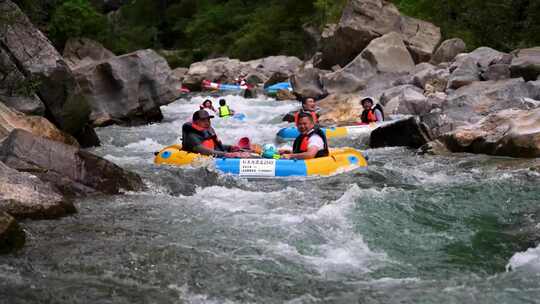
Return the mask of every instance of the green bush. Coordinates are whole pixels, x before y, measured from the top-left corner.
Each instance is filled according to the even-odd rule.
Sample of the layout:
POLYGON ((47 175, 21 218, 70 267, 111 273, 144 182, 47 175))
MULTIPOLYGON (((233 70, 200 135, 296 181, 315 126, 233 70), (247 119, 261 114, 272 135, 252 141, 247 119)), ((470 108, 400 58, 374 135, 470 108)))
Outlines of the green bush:
POLYGON ((49 27, 49 32, 50 38, 59 49, 62 49, 68 39, 72 37, 84 37, 101 40, 108 26, 107 19, 93 8, 87 0, 65 0, 62 4, 55 9, 49 27))

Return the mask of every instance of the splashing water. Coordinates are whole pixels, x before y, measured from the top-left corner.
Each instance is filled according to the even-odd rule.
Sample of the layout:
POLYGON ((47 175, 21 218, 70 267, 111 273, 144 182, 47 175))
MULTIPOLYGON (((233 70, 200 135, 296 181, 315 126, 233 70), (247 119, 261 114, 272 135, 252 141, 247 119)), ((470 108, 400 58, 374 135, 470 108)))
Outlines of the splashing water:
MULTIPOLYGON (((370 160, 368 171, 355 171, 325 178, 249 180, 219 174, 208 167, 161 167, 153 165, 153 152, 180 140, 182 126, 206 97, 202 96, 182 100, 162 108, 165 119, 160 123, 132 128, 113 126, 97 130, 104 145, 91 151, 141 175, 150 189, 146 192, 86 198, 76 201, 80 213, 58 220, 23 223, 29 239, 26 247, 18 253, 0 257, 0 303, 418 303, 536 303, 540 295, 539 255, 534 236, 536 221, 527 216, 538 209, 540 173, 530 169, 528 161, 468 155, 456 155, 451 157, 419 156, 404 148, 367 150, 370 160), (525 237, 520 228, 524 218, 531 221, 532 232, 525 237)), ((276 131, 285 126, 280 117, 299 106, 295 103, 225 96, 231 108, 246 115, 245 121, 215 118, 212 123, 223 142, 232 144, 245 135, 258 144, 274 143, 276 131)), ((365 138, 334 140, 333 145, 364 148, 365 138)))

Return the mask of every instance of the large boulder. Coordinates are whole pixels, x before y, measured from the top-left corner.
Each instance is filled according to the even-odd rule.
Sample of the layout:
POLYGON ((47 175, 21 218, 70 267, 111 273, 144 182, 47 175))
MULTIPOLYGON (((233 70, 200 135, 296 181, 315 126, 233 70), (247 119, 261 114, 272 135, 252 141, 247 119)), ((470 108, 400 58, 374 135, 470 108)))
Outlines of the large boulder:
POLYGON ((448 82, 448 89, 457 89, 464 86, 468 85, 476 81, 480 81, 480 70, 478 65, 474 58, 465 58, 464 60, 455 65, 450 67, 451 73, 448 82))
POLYGON ((465 52, 466 48, 465 42, 461 39, 457 38, 452 38, 454 39, 449 39, 442 42, 433 55, 431 62, 437 64, 444 62, 451 62, 459 54, 465 52))
POLYGON ((20 248, 24 245, 25 241, 25 236, 23 231, 18 224, 15 219, 8 214, 0 211, 0 254, 5 254, 20 248))
POLYGON ((84 38, 70 38, 66 43, 65 48, 64 46, 63 56, 67 63, 70 67, 72 69, 88 64, 92 64, 98 61, 106 60, 115 57, 115 54, 108 50, 100 43, 90 39, 84 38))
POLYGON ((442 92, 446 90, 448 79, 450 76, 448 69, 436 67, 428 63, 422 63, 417 65, 413 71, 411 71, 411 77, 412 75, 411 83, 420 88, 426 90, 429 86, 433 87, 435 91, 442 92))
POLYGON ((78 196, 103 193, 108 194, 116 194, 123 190, 139 190, 143 188, 142 180, 137 174, 127 171, 100 157, 74 147, 33 135, 26 131, 17 129, 12 132, 3 142, 0 148, 0 160, 13 169, 21 171, 31 172, 42 180, 51 183, 65 195, 78 196))
POLYGON ((11 59, 6 51, 0 47, 0 99, 7 105, 23 113, 33 115, 45 115, 45 106, 36 94, 33 92, 32 87, 33 83, 26 78, 11 59))
POLYGON ((99 126, 115 123, 126 124, 138 124, 162 120, 162 116, 160 106, 168 104, 176 100, 180 95, 181 82, 174 76, 165 59, 152 50, 141 50, 136 52, 81 66, 73 70, 83 93, 90 103, 91 113, 90 117, 93 124, 99 126))
POLYGON ((257 72, 263 75, 266 79, 270 78, 273 73, 279 72, 284 73, 290 76, 299 68, 302 62, 299 58, 292 56, 285 56, 281 55, 279 56, 272 56, 254 60, 249 61, 244 64, 255 70, 257 72))
POLYGON ((9 108, 0 101, 0 140, 6 137, 15 129, 23 129, 35 135, 40 136, 74 146, 79 146, 77 140, 70 135, 61 131, 57 128, 45 118, 40 116, 27 116, 15 110, 9 108))
POLYGON ((496 64, 510 64, 512 60, 512 56, 510 54, 504 53, 488 47, 480 47, 469 53, 462 53, 458 55, 454 58, 454 66, 459 66, 463 62, 470 59, 481 69, 485 69, 491 65, 496 64))
POLYGON ((29 20, 13 2, 6 0, 0 2, 0 14, 5 22, 0 23, 0 37, 1 47, 10 57, 23 75, 30 80, 35 81, 36 93, 47 108, 47 118, 61 129, 75 136, 83 146, 98 145, 99 141, 93 129, 88 127, 90 108, 72 72, 62 57, 49 41, 29 20))
POLYGON ((42 181, 35 176, 24 172, 20 172, 5 165, 4 163, 0 162, 0 213, 5 212, 17 218, 47 219, 54 218, 77 212, 72 202, 63 198, 63 196, 52 186, 48 183, 42 181))
POLYGON ((422 117, 422 121, 428 125, 435 136, 451 131, 462 125, 474 124, 488 115, 510 108, 528 110, 536 107, 535 103, 526 101, 531 98, 535 98, 535 89, 533 85, 524 81, 523 79, 507 79, 509 80, 475 82, 451 92, 446 99, 440 105, 440 112, 429 113, 426 117, 422 117))
POLYGON ((428 22, 403 15, 401 25, 401 32, 404 37, 405 43, 413 58, 416 63, 426 62, 430 61, 435 50, 441 39, 441 33, 440 28, 428 22))
POLYGON ((402 86, 400 90, 392 89, 384 93, 382 100, 385 100, 384 104, 384 110, 386 115, 394 115, 398 114, 407 115, 421 115, 429 113, 434 106, 428 100, 421 90, 413 86, 402 86))
POLYGON ((540 75, 540 47, 536 47, 534 48, 524 49, 518 50, 514 52, 514 57, 511 64, 511 73, 512 77, 522 77, 526 80, 536 80, 540 75))
POLYGON ((374 66, 379 72, 388 73, 397 72, 395 73, 404 72, 410 72, 415 66, 414 62, 402 39, 402 35, 395 32, 391 32, 379 38, 372 40, 366 48, 362 52, 360 56, 364 58, 374 66))
POLYGON ((372 40, 392 31, 399 31, 401 23, 401 15, 395 6, 388 1, 382 0, 350 0, 344 10, 339 24, 325 28, 323 32, 321 41, 323 58, 320 67, 328 69, 337 64, 341 66, 345 66, 361 52, 372 40))
POLYGON ((401 119, 396 121, 379 127, 372 131, 370 138, 369 146, 372 148, 376 148, 398 146, 404 146, 417 149, 432 140, 432 136, 426 125, 421 122, 417 117, 411 117, 406 119, 401 119))
POLYGON ((328 69, 335 65, 345 66, 352 60, 374 39, 391 32, 397 32, 402 34, 406 45, 417 62, 427 61, 440 41, 441 36, 439 28, 427 22, 400 15, 399 10, 388 0, 350 0, 346 6, 341 17, 339 24, 326 27, 322 34, 321 43, 322 59, 320 67, 324 69, 328 69))
POLYGON ((321 71, 309 65, 298 70, 295 74, 291 76, 290 80, 292 88, 294 93, 301 97, 305 98, 310 97, 316 98, 325 94, 321 80, 321 71))
POLYGON ((475 124, 460 127, 453 132, 445 134, 439 137, 435 143, 431 143, 422 149, 429 151, 431 145, 441 145, 452 152, 465 152, 504 156, 516 157, 535 158, 540 157, 540 108, 528 111, 522 110, 509 109, 498 112, 488 116, 475 124))
POLYGON ((342 69, 335 72, 329 73, 322 76, 322 82, 324 87, 328 93, 350 93, 359 91, 365 89, 366 86, 370 78, 374 77, 377 73, 377 71, 371 63, 359 55, 350 63, 342 69))

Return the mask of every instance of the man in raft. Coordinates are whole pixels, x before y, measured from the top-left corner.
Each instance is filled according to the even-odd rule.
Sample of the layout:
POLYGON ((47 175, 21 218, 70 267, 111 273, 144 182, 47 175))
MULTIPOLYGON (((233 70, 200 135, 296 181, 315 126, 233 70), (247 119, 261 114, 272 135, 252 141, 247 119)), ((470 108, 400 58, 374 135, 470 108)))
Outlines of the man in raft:
POLYGON ((199 154, 213 156, 231 158, 248 158, 252 155, 248 152, 240 152, 240 148, 237 146, 230 146, 222 144, 211 125, 210 119, 215 117, 204 110, 199 110, 194 113, 192 117, 192 122, 185 123, 182 128, 182 150, 199 154))
POLYGON ((284 150, 280 151, 282 158, 289 159, 309 159, 328 156, 329 155, 329 151, 326 137, 323 131, 316 127, 313 116, 309 113, 301 112, 298 116, 297 128, 301 134, 295 139, 292 152, 284 150))
POLYGON ((317 112, 317 105, 315 99, 311 97, 309 97, 302 100, 302 108, 298 111, 292 112, 287 114, 283 117, 283 121, 298 123, 299 114, 303 112, 307 113, 311 115, 316 125, 317 124, 318 124, 319 115, 317 112))
POLYGON ((374 107, 374 102, 373 98, 369 97, 366 97, 361 100, 361 104, 364 109, 362 113, 361 114, 361 122, 362 124, 366 124, 382 122, 384 121, 384 116, 382 108, 378 103, 374 107))

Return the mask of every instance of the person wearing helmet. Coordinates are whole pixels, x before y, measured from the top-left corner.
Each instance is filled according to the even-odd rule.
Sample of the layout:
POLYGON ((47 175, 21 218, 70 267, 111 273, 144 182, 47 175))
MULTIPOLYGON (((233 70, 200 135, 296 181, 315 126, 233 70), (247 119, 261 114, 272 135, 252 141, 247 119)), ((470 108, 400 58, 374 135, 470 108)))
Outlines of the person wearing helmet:
POLYGON ((247 152, 240 152, 240 148, 236 146, 223 145, 217 137, 215 131, 211 126, 211 119, 215 117, 211 115, 205 110, 197 110, 192 117, 192 121, 184 124, 182 128, 182 150, 199 154, 212 156, 232 158, 243 158, 252 156, 247 152))
POLYGON ((361 114, 361 120, 362 124, 366 124, 382 122, 384 121, 384 115, 382 107, 378 104, 377 103, 374 107, 374 102, 373 98, 369 97, 368 97, 361 99, 361 104, 364 110, 361 114))

